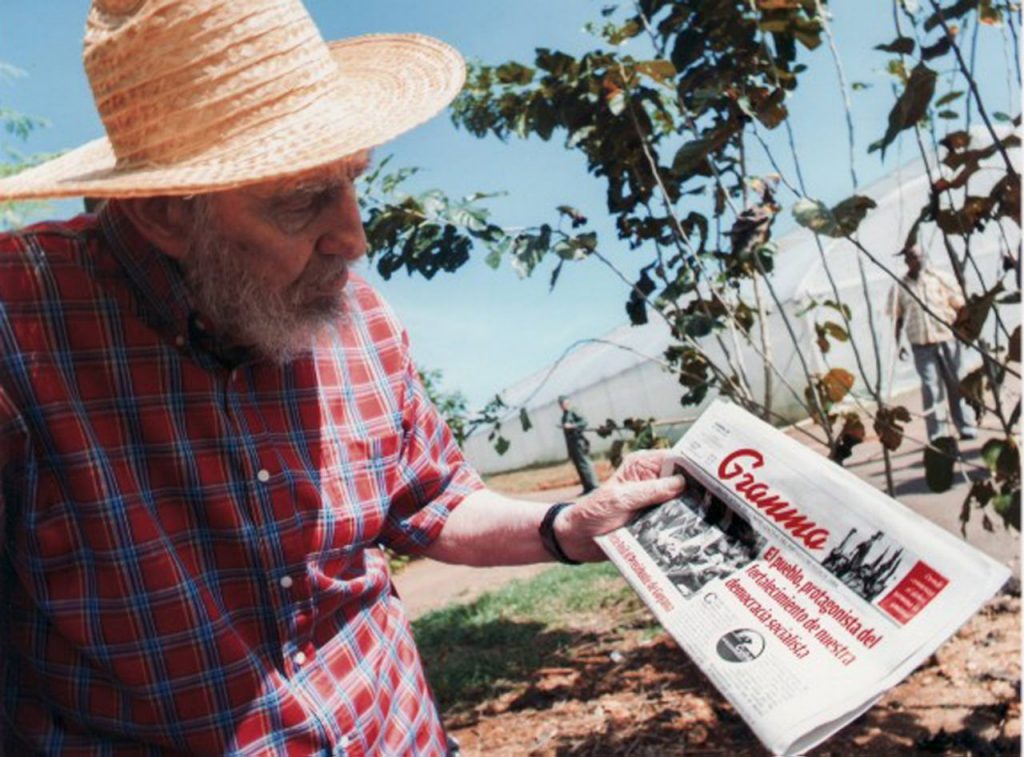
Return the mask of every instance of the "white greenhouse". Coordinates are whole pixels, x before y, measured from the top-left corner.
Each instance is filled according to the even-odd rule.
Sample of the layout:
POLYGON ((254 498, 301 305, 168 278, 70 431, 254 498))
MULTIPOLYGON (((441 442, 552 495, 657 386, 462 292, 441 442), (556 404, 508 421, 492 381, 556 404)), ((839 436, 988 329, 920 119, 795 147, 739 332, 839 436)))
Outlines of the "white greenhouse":
MULTIPOLYGON (((646 326, 624 325, 569 352, 562 360, 537 372, 501 392, 502 400, 513 410, 500 432, 512 443, 504 455, 498 455, 484 432, 472 435, 465 444, 467 456, 481 472, 490 473, 567 458, 560 425, 559 395, 570 395, 574 406, 596 427, 609 418, 652 417, 662 421, 693 418, 700 409, 679 404, 682 391, 674 376, 662 368, 663 352, 671 341, 667 324, 653 312, 646 326), (533 426, 524 433, 517 418, 520 406, 526 408, 533 426)), ((886 311, 893 280, 845 239, 819 238, 803 228, 774 239, 778 249, 772 283, 796 333, 800 351, 813 373, 824 373, 834 366, 845 367, 859 376, 853 391, 864 394, 850 343, 833 342, 827 357, 815 346, 815 322, 826 319, 841 322, 840 315, 807 308, 808 303, 835 298, 821 257, 826 257, 841 298, 852 310, 852 341, 859 348, 867 375, 874 381, 878 374, 870 335, 872 327, 880 340, 883 397, 900 393, 919 385, 912 361, 897 361, 892 320, 886 311), (864 299, 858 254, 867 280, 868 308, 864 299)), ((901 259, 895 256, 928 195, 929 180, 922 161, 915 162, 860 190, 877 204, 857 229, 860 243, 896 274, 906 271, 901 259)), ((773 410, 795 421, 804 412, 793 396, 806 386, 796 350, 777 311, 771 307, 768 320, 775 363, 781 375, 773 375, 773 410)), ((971 249, 979 269, 966 272, 970 292, 990 288, 1002 275, 1003 252, 1020 248, 1020 227, 1004 219, 971 236, 971 249)), ((764 397, 764 375, 759 354, 745 342, 738 353, 755 397, 764 397)), ((937 267, 949 270, 949 260, 933 223, 922 227, 921 245, 937 267)), ((970 180, 971 195, 987 194, 999 172, 983 168, 970 180)), ((722 357, 713 338, 702 340, 708 353, 719 362, 722 357)), ((612 441, 590 434, 596 452, 607 448, 612 441)), ((979 362, 976 354, 965 351, 965 367, 979 362)), ((1009 331, 1019 322, 1019 313, 1013 313, 1009 331)), ((1010 153, 1019 166, 1019 148, 1010 153)), ((994 318, 987 324, 991 334, 994 318)))

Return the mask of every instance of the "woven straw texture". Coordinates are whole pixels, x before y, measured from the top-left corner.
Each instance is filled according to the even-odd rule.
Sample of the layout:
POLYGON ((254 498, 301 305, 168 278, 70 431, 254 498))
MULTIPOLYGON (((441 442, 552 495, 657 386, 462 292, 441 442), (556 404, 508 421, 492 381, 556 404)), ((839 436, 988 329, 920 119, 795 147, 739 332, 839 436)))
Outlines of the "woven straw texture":
POLYGON ((84 63, 107 136, 0 182, 0 200, 74 196, 121 197, 208 192, 298 174, 385 142, 437 115, 460 91, 466 73, 461 56, 447 44, 423 35, 372 35, 326 44, 299 0, 94 0, 85 35, 84 63))

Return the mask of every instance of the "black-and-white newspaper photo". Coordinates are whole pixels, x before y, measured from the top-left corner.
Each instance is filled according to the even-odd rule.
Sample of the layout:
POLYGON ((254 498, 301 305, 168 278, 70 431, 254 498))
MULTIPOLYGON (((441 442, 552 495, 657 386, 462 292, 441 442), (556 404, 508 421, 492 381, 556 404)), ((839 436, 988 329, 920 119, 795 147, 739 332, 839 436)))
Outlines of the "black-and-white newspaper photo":
POLYGON ((748 522, 694 479, 690 479, 683 496, 643 514, 628 527, 640 545, 684 597, 690 597, 710 581, 726 577, 755 559, 764 543, 748 522))

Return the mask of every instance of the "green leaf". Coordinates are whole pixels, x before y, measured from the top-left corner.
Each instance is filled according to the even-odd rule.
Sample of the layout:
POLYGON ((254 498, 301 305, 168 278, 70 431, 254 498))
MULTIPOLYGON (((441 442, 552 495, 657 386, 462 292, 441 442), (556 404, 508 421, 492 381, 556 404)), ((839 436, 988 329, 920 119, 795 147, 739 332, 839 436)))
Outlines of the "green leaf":
POLYGON ((831 300, 826 300, 821 304, 826 307, 830 308, 844 315, 846 319, 851 319, 852 315, 852 312, 849 306, 844 303, 831 300))
POLYGON ((497 270, 500 266, 502 255, 500 248, 492 248, 485 259, 485 263, 492 269, 497 270))
POLYGON ((968 13, 979 5, 979 0, 958 0, 958 1, 935 12, 926 19, 923 25, 924 32, 927 32, 939 26, 944 19, 947 23, 968 13))
POLYGON ((817 18, 809 19, 796 17, 793 22, 793 37, 803 45, 807 50, 814 50, 821 44, 821 32, 822 28, 820 23, 817 18))
POLYGON ((469 205, 461 205, 451 207, 448 217, 451 223, 457 226, 465 228, 470 231, 480 231, 487 227, 487 219, 489 214, 486 209, 474 207, 469 205))
POLYGON ((891 59, 886 66, 886 71, 899 80, 901 84, 906 85, 909 78, 905 65, 901 59, 891 59))
POLYGON ((920 53, 921 59, 925 61, 931 60, 946 54, 952 49, 952 39, 948 36, 944 36, 931 46, 922 46, 920 53))
POLYGON ((562 260, 576 261, 584 259, 588 255, 596 249, 597 237, 595 232, 588 232, 575 237, 571 237, 561 240, 554 245, 552 249, 562 260))
POLYGON ((909 37, 899 36, 891 42, 887 44, 876 45, 874 49, 897 54, 912 54, 915 48, 915 43, 913 39, 909 37))
POLYGON ((504 455, 510 447, 510 443, 504 436, 498 436, 496 440, 494 441, 493 446, 496 452, 500 455, 504 455))
POLYGON ((949 110, 942 110, 937 113, 937 117, 947 120, 954 120, 959 118, 959 114, 955 111, 949 110))
POLYGON ((581 211, 574 207, 567 205, 560 205, 556 207, 556 211, 561 215, 569 218, 574 229, 587 223, 587 218, 581 211))
POLYGON ((532 82, 534 75, 534 69, 525 66, 515 62, 510 62, 499 66, 494 70, 499 83, 508 85, 512 84, 524 86, 532 82))
POLYGON ((683 330, 689 336, 696 339, 709 335, 712 331, 715 324, 715 320, 702 313, 698 313, 680 319, 683 324, 683 330))
POLYGON ((706 138, 698 138, 683 144, 675 154, 672 167, 673 172, 680 176, 685 176, 693 173, 705 163, 713 146, 710 140, 706 138))
POLYGON ((927 485, 932 492, 943 492, 951 489, 954 479, 954 465, 958 449, 956 441, 951 437, 939 437, 931 441, 931 445, 924 450, 924 461, 927 485))
POLYGON ((869 210, 876 207, 876 202, 867 196, 855 195, 844 200, 834 207, 831 212, 839 228, 840 235, 850 235, 854 233, 861 223, 869 210))
POLYGON ((901 131, 912 127, 926 115, 928 107, 934 93, 937 77, 937 73, 922 63, 914 67, 903 91, 889 114, 887 131, 881 140, 871 145, 869 152, 880 150, 883 157, 887 146, 893 142, 901 131))
POLYGON ((639 62, 635 65, 635 70, 651 78, 660 83, 665 83, 673 79, 677 73, 676 68, 670 60, 658 59, 660 60, 654 60, 639 62))
POLYGON ((1004 122, 1012 122, 1013 119, 1007 114, 1001 111, 997 111, 992 114, 993 119, 997 121, 1004 122))
POLYGON ((962 91, 951 91, 937 100, 934 105, 938 107, 942 106, 954 101, 962 96, 965 93, 962 91))
POLYGON ((876 203, 870 198, 862 195, 853 195, 830 209, 819 201, 804 197, 794 205, 792 213, 798 224, 817 233, 832 237, 842 237, 854 233, 870 209, 876 207, 876 203))
POLYGON ((1006 481, 1019 477, 1020 469, 1020 461, 1019 450, 1015 441, 1011 436, 1005 439, 991 439, 985 443, 982 449, 982 457, 986 465, 996 476, 1000 480, 1006 481))
POLYGON ((1021 493, 1018 488, 1017 490, 1000 494, 994 497, 991 501, 994 511, 1003 518, 1004 526, 1013 528, 1020 532, 1021 528, 1021 493))
POLYGON ((798 224, 815 232, 832 236, 836 227, 836 222, 827 206, 822 202, 808 198, 803 198, 794 205, 792 212, 794 217, 798 224))
POLYGON ((531 420, 525 406, 519 410, 519 418, 523 432, 528 432, 533 426, 531 420))
POLYGON ((849 340, 849 336, 846 330, 838 324, 832 321, 827 321, 823 323, 815 323, 814 327, 817 335, 817 344, 820 350, 824 353, 830 352, 831 347, 830 337, 838 341, 845 342, 849 340))
POLYGON ((1021 363, 1021 326, 1017 325, 1014 330, 1013 334, 1011 335, 1007 358, 1009 362, 1021 363))
POLYGON ((641 32, 643 28, 639 22, 634 20, 630 20, 620 27, 613 27, 607 30, 606 39, 613 45, 619 45, 628 39, 636 36, 641 32))

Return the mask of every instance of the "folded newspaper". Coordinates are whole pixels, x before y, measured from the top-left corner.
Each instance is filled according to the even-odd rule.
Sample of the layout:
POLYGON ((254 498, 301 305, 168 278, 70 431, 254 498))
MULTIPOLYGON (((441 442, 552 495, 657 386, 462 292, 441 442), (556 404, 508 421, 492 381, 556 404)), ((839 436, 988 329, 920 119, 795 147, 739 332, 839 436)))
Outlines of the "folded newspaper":
POLYGON ((867 710, 885 691, 905 678, 1005 583, 1010 571, 1005 567, 734 404, 716 400, 675 446, 671 465, 688 480, 683 496, 643 513, 629 525, 597 541, 665 627, 732 704, 767 748, 778 754, 799 754, 815 746, 867 710))

